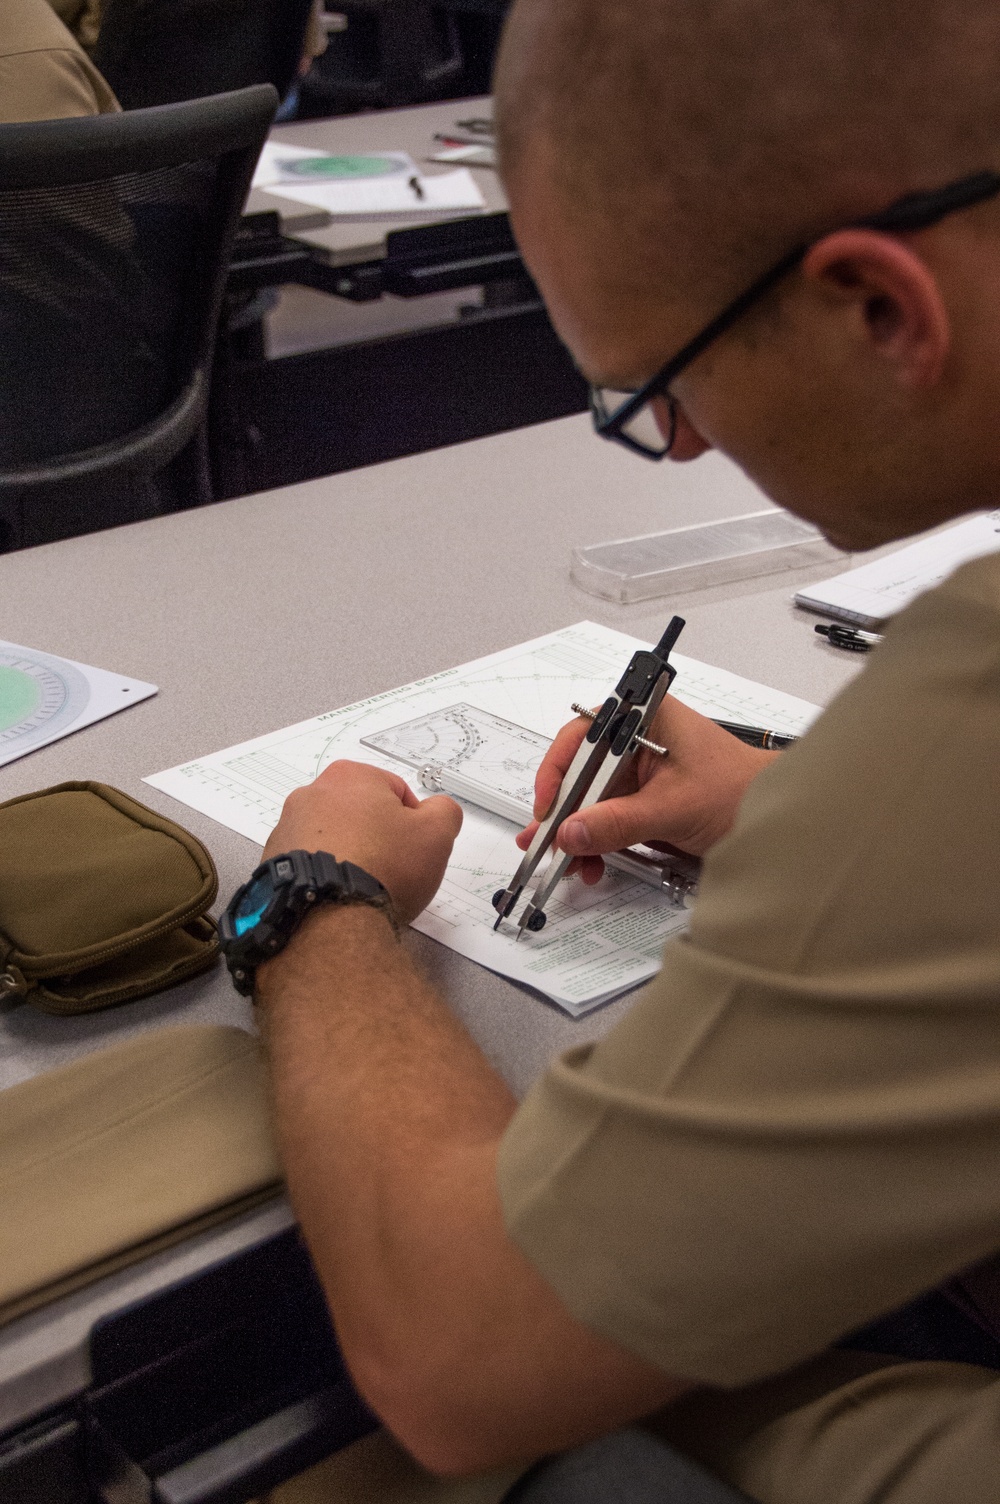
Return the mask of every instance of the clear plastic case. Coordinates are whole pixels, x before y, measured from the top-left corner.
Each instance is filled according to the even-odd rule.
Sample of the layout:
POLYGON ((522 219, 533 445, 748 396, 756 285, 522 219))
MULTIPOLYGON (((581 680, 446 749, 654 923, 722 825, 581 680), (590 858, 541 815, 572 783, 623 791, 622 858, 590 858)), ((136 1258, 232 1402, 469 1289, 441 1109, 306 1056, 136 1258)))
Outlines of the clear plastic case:
POLYGON ((828 543, 817 529, 784 511, 767 509, 706 524, 699 524, 574 549, 570 573, 574 581, 589 593, 624 604, 799 567, 840 562, 843 568, 848 557, 828 543))

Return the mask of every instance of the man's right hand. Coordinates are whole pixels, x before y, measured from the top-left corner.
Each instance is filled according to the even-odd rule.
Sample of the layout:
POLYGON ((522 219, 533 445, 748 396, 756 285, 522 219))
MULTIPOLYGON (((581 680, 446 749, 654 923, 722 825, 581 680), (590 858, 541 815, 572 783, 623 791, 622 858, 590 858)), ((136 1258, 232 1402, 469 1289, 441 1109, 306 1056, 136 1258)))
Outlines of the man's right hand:
MULTIPOLYGON (((641 749, 616 794, 563 822, 556 845, 581 860, 578 868, 585 882, 596 882, 604 871, 600 856, 637 843, 670 845, 700 857, 730 829, 748 785, 780 754, 750 747, 668 694, 654 721, 648 738, 670 749, 666 759, 641 749)), ((540 819, 545 817, 590 723, 581 717, 566 725, 555 738, 536 775, 534 821, 517 838, 518 846, 526 850, 540 819)))

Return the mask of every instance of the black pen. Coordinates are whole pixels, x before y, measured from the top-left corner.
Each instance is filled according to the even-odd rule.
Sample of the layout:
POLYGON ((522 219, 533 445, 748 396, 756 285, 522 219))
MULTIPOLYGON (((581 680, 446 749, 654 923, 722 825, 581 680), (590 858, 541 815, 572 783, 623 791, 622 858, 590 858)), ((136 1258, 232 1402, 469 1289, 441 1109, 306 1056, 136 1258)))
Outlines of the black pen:
POLYGON ((408 185, 418 199, 422 201, 425 199, 425 193, 418 177, 415 175, 408 180, 408 185))
POLYGON ((855 628, 835 625, 817 624, 814 628, 815 632, 825 637, 831 645, 849 651, 866 652, 881 640, 880 635, 855 628))
MULTIPOLYGON (((713 719, 713 723, 748 745, 765 749, 779 750, 789 747, 798 740, 797 736, 779 733, 772 730, 719 720, 713 719)), ((669 750, 643 738, 637 738, 639 745, 658 756, 669 757, 669 750)), ((595 720, 595 712, 580 704, 574 702, 571 707, 575 713, 589 720, 595 720)))
POLYGON ((771 730, 718 720, 713 723, 745 743, 758 748, 778 750, 791 746, 798 740, 797 736, 780 733, 771 730))

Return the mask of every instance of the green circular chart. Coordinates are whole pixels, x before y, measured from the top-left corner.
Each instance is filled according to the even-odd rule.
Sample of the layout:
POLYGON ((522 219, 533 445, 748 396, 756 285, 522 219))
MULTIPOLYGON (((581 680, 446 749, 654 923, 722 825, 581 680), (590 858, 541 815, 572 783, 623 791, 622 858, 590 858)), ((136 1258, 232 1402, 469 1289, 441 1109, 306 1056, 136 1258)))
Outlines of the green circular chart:
POLYGON ((85 677, 70 664, 41 653, 0 648, 0 750, 8 751, 12 744, 25 751, 75 719, 86 706, 89 698, 89 688, 85 677))
POLYGON ((282 173, 307 178, 320 178, 326 180, 346 180, 386 176, 403 171, 406 164, 397 157, 369 155, 345 155, 297 158, 281 162, 282 173))

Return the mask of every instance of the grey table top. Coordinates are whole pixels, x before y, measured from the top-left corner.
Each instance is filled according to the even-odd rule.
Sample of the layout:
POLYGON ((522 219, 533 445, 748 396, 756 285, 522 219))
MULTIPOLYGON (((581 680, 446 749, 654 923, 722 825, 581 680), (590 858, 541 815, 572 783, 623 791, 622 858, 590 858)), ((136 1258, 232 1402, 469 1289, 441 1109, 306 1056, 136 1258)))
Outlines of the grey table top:
MULTIPOLYGON (((587 417, 576 417, 0 558, 0 636, 157 683, 158 696, 0 769, 0 799, 71 779, 105 780, 186 825, 205 841, 219 866, 222 902, 259 859, 254 844, 141 782, 148 774, 585 618, 654 640, 673 609, 686 615, 685 653, 823 703, 858 669, 855 658, 826 648, 791 602, 792 589, 816 577, 815 569, 621 608, 585 594, 569 580, 572 546, 755 510, 762 497, 728 462, 711 455, 690 466, 652 465, 594 438, 587 417)), ((74 1395, 89 1382, 88 1338, 95 1320, 274 1234, 292 1220, 281 1200, 29 1315, 0 1332, 0 1431, 74 1395)), ((556 1051, 606 1031, 630 1006, 625 997, 577 1021, 416 933, 413 950, 489 1057, 520 1093, 556 1051)), ((0 1011, 0 1088, 152 1027, 212 1021, 252 1028, 250 1011, 221 968, 162 995, 77 1019, 48 1017, 24 1003, 0 1011)))
MULTIPOLYGON (((714 454, 690 466, 653 465, 594 438, 586 417, 575 417, 293 487, 0 557, 0 632, 5 638, 157 683, 159 695, 0 769, 0 797, 6 798, 67 779, 90 778, 108 782, 186 824, 205 841, 219 866, 222 903, 258 860, 259 847, 141 782, 146 775, 587 617, 652 640, 675 607, 689 619, 681 646, 687 654, 823 703, 858 667, 853 655, 832 653, 790 601, 794 586, 816 576, 816 569, 623 608, 585 594, 568 577, 573 545, 742 513, 761 506, 761 496, 731 464, 714 454)), ((110 1011, 72 1019, 48 1017, 23 1003, 0 1010, 0 1088, 151 1027, 211 1020, 251 1027, 249 1011, 220 968, 169 992, 110 1011)), ((520 1092, 555 1050, 608 1028, 629 1004, 623 999, 577 1022, 424 937, 413 935, 413 947, 482 1046, 520 1092)))
MULTIPOLYGON (((425 160, 440 147, 433 135, 455 129, 458 119, 491 118, 493 101, 487 96, 476 98, 283 125, 272 129, 270 140, 300 146, 321 148, 335 154, 395 150, 409 151, 425 176, 445 172, 464 164, 435 164, 425 160)), ((381 222, 330 224, 318 229, 302 230, 295 225, 295 211, 290 200, 259 190, 252 190, 246 211, 277 210, 282 216, 288 233, 326 251, 334 265, 383 256, 388 231, 415 226, 420 220, 412 218, 381 222)), ((491 169, 470 169, 486 203, 486 213, 506 210, 507 202, 497 173, 491 169)), ((455 217, 467 217, 467 210, 455 217)))

